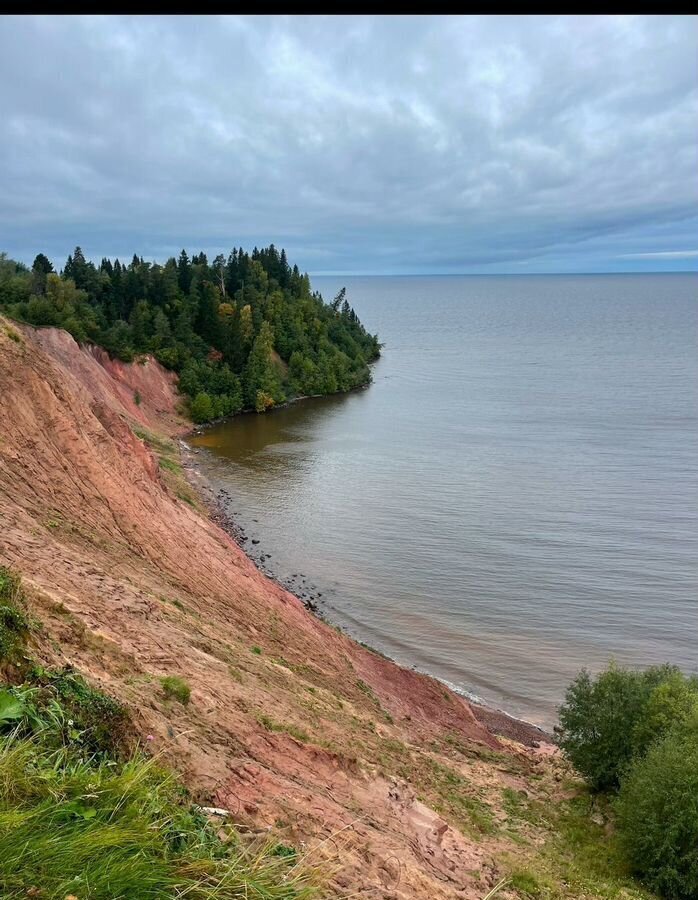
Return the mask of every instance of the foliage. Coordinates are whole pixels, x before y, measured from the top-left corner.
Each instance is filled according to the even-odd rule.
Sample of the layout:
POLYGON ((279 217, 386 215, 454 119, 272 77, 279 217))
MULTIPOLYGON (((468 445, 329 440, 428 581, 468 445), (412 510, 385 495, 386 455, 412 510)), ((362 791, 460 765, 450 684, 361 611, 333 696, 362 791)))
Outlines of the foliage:
POLYGON ((634 765, 623 781, 617 805, 619 839, 633 871, 647 884, 668 900, 694 900, 698 895, 698 704, 683 723, 674 726, 663 738, 652 745, 645 756, 634 765))
POLYGON ((23 609, 23 600, 18 576, 5 566, 0 566, 0 665, 15 663, 24 646, 29 630, 29 621, 23 609))
POLYGON ((45 255, 38 254, 31 269, 0 254, 0 308, 18 320, 38 325, 65 327, 79 342, 94 342, 126 362, 149 352, 164 366, 179 373, 180 390, 189 398, 192 419, 199 424, 246 409, 263 411, 294 396, 346 391, 370 382, 369 363, 380 355, 378 337, 368 334, 348 302, 344 288, 330 305, 310 289, 309 277, 287 263, 286 254, 271 246, 248 253, 241 248, 210 262, 204 252, 190 258, 185 251, 161 265, 147 262, 136 254, 128 264, 103 258, 99 267, 88 261, 77 246, 59 275, 45 255))
POLYGON ((289 900, 310 897, 309 876, 293 857, 280 854, 274 841, 244 848, 233 830, 225 844, 220 841, 205 817, 188 803, 185 794, 174 778, 152 761, 138 756, 125 763, 76 756, 71 749, 46 747, 39 738, 23 739, 0 737, 0 894, 5 898, 39 897, 54 900, 72 896, 93 900, 112 900, 116 898, 168 898, 186 896, 192 900, 240 900, 246 898, 289 900))
POLYGON ((698 678, 684 676, 677 668, 667 665, 636 672, 611 665, 594 680, 583 670, 570 687, 559 716, 562 724, 561 746, 595 791, 620 791, 615 804, 617 822, 615 843, 619 857, 646 885, 669 900, 691 900, 698 896, 698 678))
POLYGON ((190 686, 185 680, 178 676, 165 676, 160 679, 164 694, 167 699, 176 699, 185 706, 190 702, 191 692, 190 686))
POLYGON ((698 691, 696 680, 685 678, 678 669, 667 665, 649 668, 641 672, 629 670, 612 664, 594 680, 584 669, 568 688, 564 704, 560 710, 561 737, 560 745, 576 768, 588 781, 592 789, 600 791, 616 789, 624 772, 634 758, 642 756, 653 741, 662 736, 673 723, 685 718, 692 705, 691 697, 698 691))

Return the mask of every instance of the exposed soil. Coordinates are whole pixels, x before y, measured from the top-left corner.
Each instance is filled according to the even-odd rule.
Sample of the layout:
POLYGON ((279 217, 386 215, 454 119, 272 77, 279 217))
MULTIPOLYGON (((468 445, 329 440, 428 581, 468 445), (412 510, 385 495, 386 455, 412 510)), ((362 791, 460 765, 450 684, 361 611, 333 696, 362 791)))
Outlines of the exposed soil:
POLYGON ((177 465, 177 436, 189 427, 179 414, 175 378, 152 360, 129 364, 113 362, 100 350, 79 347, 65 331, 12 326, 22 340, 12 340, 0 318, 0 562, 21 572, 46 633, 39 644, 48 662, 72 664, 130 706, 148 746, 177 766, 200 803, 228 809, 243 828, 262 831, 273 827, 283 838, 312 850, 311 861, 330 860, 330 895, 378 898, 481 898, 502 876, 502 853, 515 848, 497 824, 503 821, 502 789, 531 790, 529 775, 536 773, 535 790, 549 803, 559 794, 560 766, 545 747, 526 747, 495 736, 494 731, 530 744, 541 742, 541 733, 491 711, 475 708, 433 678, 403 668, 363 647, 307 611, 300 600, 261 573, 224 529, 198 508, 177 465), (164 698, 158 678, 175 674, 188 680, 193 692, 188 707, 164 698))

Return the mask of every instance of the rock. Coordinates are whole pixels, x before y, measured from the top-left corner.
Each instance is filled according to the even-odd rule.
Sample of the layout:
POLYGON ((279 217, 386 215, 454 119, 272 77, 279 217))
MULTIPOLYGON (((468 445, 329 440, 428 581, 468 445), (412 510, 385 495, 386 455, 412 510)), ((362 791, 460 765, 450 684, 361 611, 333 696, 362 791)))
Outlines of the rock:
POLYGON ((220 817, 230 817, 231 813, 226 809, 214 807, 209 807, 199 806, 198 809, 206 815, 210 815, 220 817))
POLYGON ((252 544, 256 545, 260 543, 261 542, 257 539, 252 539, 252 544))

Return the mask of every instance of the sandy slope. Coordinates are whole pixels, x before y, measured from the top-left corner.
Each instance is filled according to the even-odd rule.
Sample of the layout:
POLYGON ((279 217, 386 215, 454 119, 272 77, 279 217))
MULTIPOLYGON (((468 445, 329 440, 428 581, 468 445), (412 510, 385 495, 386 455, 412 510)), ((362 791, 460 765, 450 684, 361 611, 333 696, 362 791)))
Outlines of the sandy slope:
POLYGON ((23 575, 52 642, 52 660, 75 665, 131 706, 150 747, 164 751, 202 801, 231 810, 236 821, 253 830, 275 827, 288 840, 318 848, 316 858, 332 858, 337 871, 329 894, 381 898, 481 898, 502 873, 498 860, 509 845, 498 826, 503 820, 501 788, 523 789, 531 772, 547 798, 560 776, 544 755, 497 740, 476 718, 468 704, 435 681, 400 667, 361 647, 305 611, 299 601, 263 576, 224 532, 169 488, 156 457, 131 426, 170 436, 187 427, 176 411, 178 399, 173 376, 151 360, 142 365, 110 362, 102 351, 79 348, 66 332, 17 326, 0 319, 0 562, 16 567, 23 575), (172 673, 186 678, 193 690, 189 707, 164 699, 158 678, 172 673))

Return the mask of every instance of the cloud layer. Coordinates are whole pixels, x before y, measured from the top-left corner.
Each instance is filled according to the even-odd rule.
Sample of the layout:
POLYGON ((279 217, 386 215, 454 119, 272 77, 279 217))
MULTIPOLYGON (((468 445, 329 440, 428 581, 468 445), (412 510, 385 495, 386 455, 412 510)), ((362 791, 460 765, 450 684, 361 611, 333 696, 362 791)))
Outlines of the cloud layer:
POLYGON ((39 249, 61 262, 77 242, 89 256, 142 254, 160 259, 185 247, 213 252, 274 241, 307 271, 421 272, 593 270, 695 266, 698 224, 698 20, 690 17, 434 17, 268 17, 232 18, 5 17, 0 28, 0 99, 3 111, 0 177, 0 248, 29 261, 39 249))

